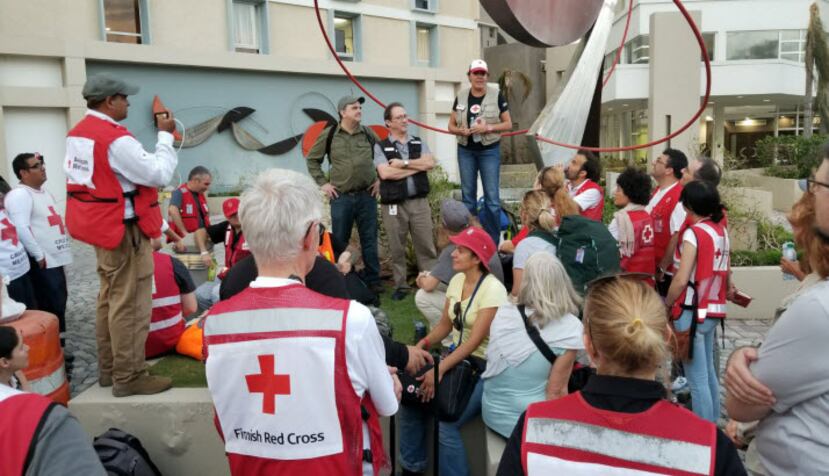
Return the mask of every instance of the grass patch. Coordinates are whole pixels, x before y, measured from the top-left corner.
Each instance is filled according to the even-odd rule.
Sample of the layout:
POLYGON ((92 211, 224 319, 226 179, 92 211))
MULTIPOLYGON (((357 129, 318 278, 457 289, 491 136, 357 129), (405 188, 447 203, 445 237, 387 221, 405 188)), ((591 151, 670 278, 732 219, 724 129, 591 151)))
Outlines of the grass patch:
POLYGON ((428 330, 428 323, 417 309, 414 302, 414 292, 408 294, 405 299, 398 301, 391 300, 391 292, 387 291, 381 298, 381 304, 380 308, 386 313, 392 326, 392 336, 394 340, 405 344, 409 344, 413 343, 414 335, 414 322, 419 320, 425 323, 428 330))
POLYGON ((150 367, 149 372, 152 375, 168 377, 172 379, 174 387, 206 387, 205 365, 201 362, 195 360, 181 355, 174 354, 163 357, 154 365, 150 367))

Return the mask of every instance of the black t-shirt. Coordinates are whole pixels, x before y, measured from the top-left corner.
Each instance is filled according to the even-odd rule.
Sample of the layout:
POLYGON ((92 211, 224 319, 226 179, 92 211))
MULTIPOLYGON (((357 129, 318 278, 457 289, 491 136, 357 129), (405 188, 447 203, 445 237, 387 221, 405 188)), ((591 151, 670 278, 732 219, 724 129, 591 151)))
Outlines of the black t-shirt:
MULTIPOLYGON (((590 379, 581 393, 589 405, 595 408, 624 413, 640 413, 649 409, 657 402, 665 397, 664 387, 658 382, 629 378, 594 375, 590 379)), ((721 430, 717 429, 714 476, 739 476, 747 474, 733 443, 721 430)), ((521 446, 526 414, 522 414, 504 450, 497 472, 497 476, 519 476, 525 474, 521 462, 521 446)))
MULTIPOLYGON (((472 122, 477 118, 480 112, 480 107, 486 95, 479 97, 475 97, 470 90, 467 103, 468 110, 467 117, 467 127, 471 127, 472 122), (478 112, 473 114, 473 107, 478 106, 477 108, 478 112)), ((497 146, 497 142, 488 146, 484 146, 479 142, 473 142, 471 135, 468 139, 466 148, 470 150, 481 150, 497 146)), ((504 96, 499 92, 497 101, 499 106, 499 110, 501 114, 508 111, 508 104, 504 96)), ((461 113, 456 110, 458 101, 456 97, 451 109, 457 113, 461 113)))
POLYGON ((189 271, 183 263, 178 259, 174 257, 171 257, 174 276, 175 281, 181 294, 187 294, 195 291, 195 286, 189 271))

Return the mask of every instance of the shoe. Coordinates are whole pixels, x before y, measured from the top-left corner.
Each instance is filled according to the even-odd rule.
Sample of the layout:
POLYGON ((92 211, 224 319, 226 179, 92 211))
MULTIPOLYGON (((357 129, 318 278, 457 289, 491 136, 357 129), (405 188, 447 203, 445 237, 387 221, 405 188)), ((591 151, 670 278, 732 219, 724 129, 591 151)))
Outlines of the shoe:
POLYGON ((172 379, 165 377, 143 375, 126 384, 114 384, 112 390, 113 397, 124 397, 134 395, 150 395, 160 393, 169 389, 172 387, 172 379))
POLYGON ((686 377, 680 376, 674 380, 671 386, 672 392, 677 393, 681 391, 686 388, 688 384, 686 377))
POLYGON ((402 300, 406 298, 408 294, 408 291, 404 289, 396 289, 390 298, 394 301, 398 301, 402 300))
POLYGON ((113 384, 112 376, 109 374, 100 374, 99 377, 98 382, 100 387, 104 388, 111 387, 113 384))

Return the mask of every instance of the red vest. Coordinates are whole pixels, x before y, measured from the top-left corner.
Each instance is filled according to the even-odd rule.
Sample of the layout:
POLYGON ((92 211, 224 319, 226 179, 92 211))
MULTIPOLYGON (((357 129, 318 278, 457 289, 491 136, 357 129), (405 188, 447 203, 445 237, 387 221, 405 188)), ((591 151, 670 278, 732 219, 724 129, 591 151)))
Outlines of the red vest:
MULTIPOLYGON (((115 249, 120 243, 125 231, 124 217, 125 199, 124 193, 109 163, 108 150, 111 143, 120 137, 132 135, 122 126, 87 114, 68 134, 67 151, 64 166, 65 171, 93 169, 91 180, 94 188, 67 179, 66 227, 72 237, 89 244, 108 249, 115 249)), ((160 236, 161 220, 157 192, 154 188, 137 185, 134 194, 130 193, 139 227, 146 236, 152 238, 160 236)))
POLYGON ((152 303, 152 312, 149 332, 147 338, 145 348, 146 357, 150 358, 167 352, 175 348, 181 335, 185 329, 185 325, 182 314, 180 290, 175 280, 172 257, 164 253, 153 252, 154 269, 152 303))
POLYGON ((619 475, 624 471, 641 471, 647 474, 682 475, 713 475, 715 470, 716 441, 717 437, 715 425, 697 417, 687 410, 664 401, 659 401, 646 411, 639 413, 624 413, 598 409, 589 405, 579 392, 556 400, 530 404, 527 409, 522 440, 522 465, 527 476, 558 474, 608 474, 615 469, 619 475))
MULTIPOLYGON (((683 187, 681 183, 677 182, 660 200, 651 210, 650 214, 653 221, 655 235, 654 246, 654 250, 656 262, 660 262, 665 254, 667 248, 671 238, 670 225, 670 221, 671 215, 675 207, 679 204, 679 200, 683 187)), ((658 188, 652 196, 657 194, 658 188)))
MULTIPOLYGON (((352 386, 346 363, 345 338, 349 301, 326 297, 297 284, 273 288, 249 288, 230 299, 215 304, 204 324, 207 382, 214 404, 218 425, 225 442, 231 473, 235 475, 262 474, 294 474, 306 476, 362 475, 363 446, 361 400, 352 386)), ((377 416, 368 400, 370 438, 374 457, 384 455, 377 416)))
POLYGON ((32 456, 41 426, 41 422, 55 403, 45 397, 31 393, 23 393, 0 384, 0 402, 0 455, 0 475, 22 475, 26 473, 32 456))
MULTIPOLYGON (((182 202, 179 210, 183 224, 187 233, 191 233, 199 228, 199 209, 200 207, 204 222, 204 228, 210 226, 209 212, 206 199, 203 193, 198 193, 198 205, 193 197, 193 193, 188 189, 186 184, 182 184, 178 189, 182 194, 182 202)), ((179 230, 173 221, 170 220, 169 226, 180 236, 184 236, 186 234, 179 230)))
POLYGON ((577 196, 589 190, 597 190, 600 194, 600 199, 597 204, 587 209, 580 212, 581 215, 590 219, 601 222, 603 217, 604 199, 604 190, 596 183, 589 179, 587 179, 581 186, 574 196, 577 196))
POLYGON ((629 256, 623 256, 619 264, 623 271, 634 273, 646 273, 652 276, 656 273, 656 259, 653 248, 654 239, 653 224, 650 214, 644 210, 636 210, 627 213, 633 225, 633 233, 636 238, 636 241, 633 246, 633 255, 629 256))
POLYGON ((232 227, 229 223, 227 226, 224 242, 225 248, 225 269, 217 276, 221 279, 225 279, 224 278, 231 267, 235 264, 251 254, 245 240, 244 235, 241 231, 237 236, 234 242, 234 232, 232 227))
POLYGON ((727 231, 721 224, 708 220, 704 220, 692 225, 684 224, 679 233, 680 238, 674 254, 674 266, 678 269, 681 260, 682 238, 686 230, 692 230, 696 238, 697 243, 695 268, 690 279, 694 287, 688 286, 673 305, 672 311, 673 317, 678 318, 683 309, 692 308, 694 292, 698 293, 697 316, 700 323, 707 317, 721 319, 726 317, 726 300, 728 276, 730 265, 730 246, 727 231))

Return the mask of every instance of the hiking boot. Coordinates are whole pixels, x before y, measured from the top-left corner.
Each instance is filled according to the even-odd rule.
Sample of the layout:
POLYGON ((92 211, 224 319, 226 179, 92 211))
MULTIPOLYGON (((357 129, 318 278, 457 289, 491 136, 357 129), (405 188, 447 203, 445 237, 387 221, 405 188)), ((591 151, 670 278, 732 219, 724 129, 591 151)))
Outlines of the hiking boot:
POLYGON ((111 374, 105 374, 101 373, 99 376, 98 382, 100 387, 105 388, 113 386, 113 382, 111 374))
POLYGON ((150 395, 160 393, 169 389, 172 385, 172 379, 165 377, 143 375, 126 384, 121 384, 115 383, 112 389, 112 395, 115 397, 124 397, 134 395, 150 395))

